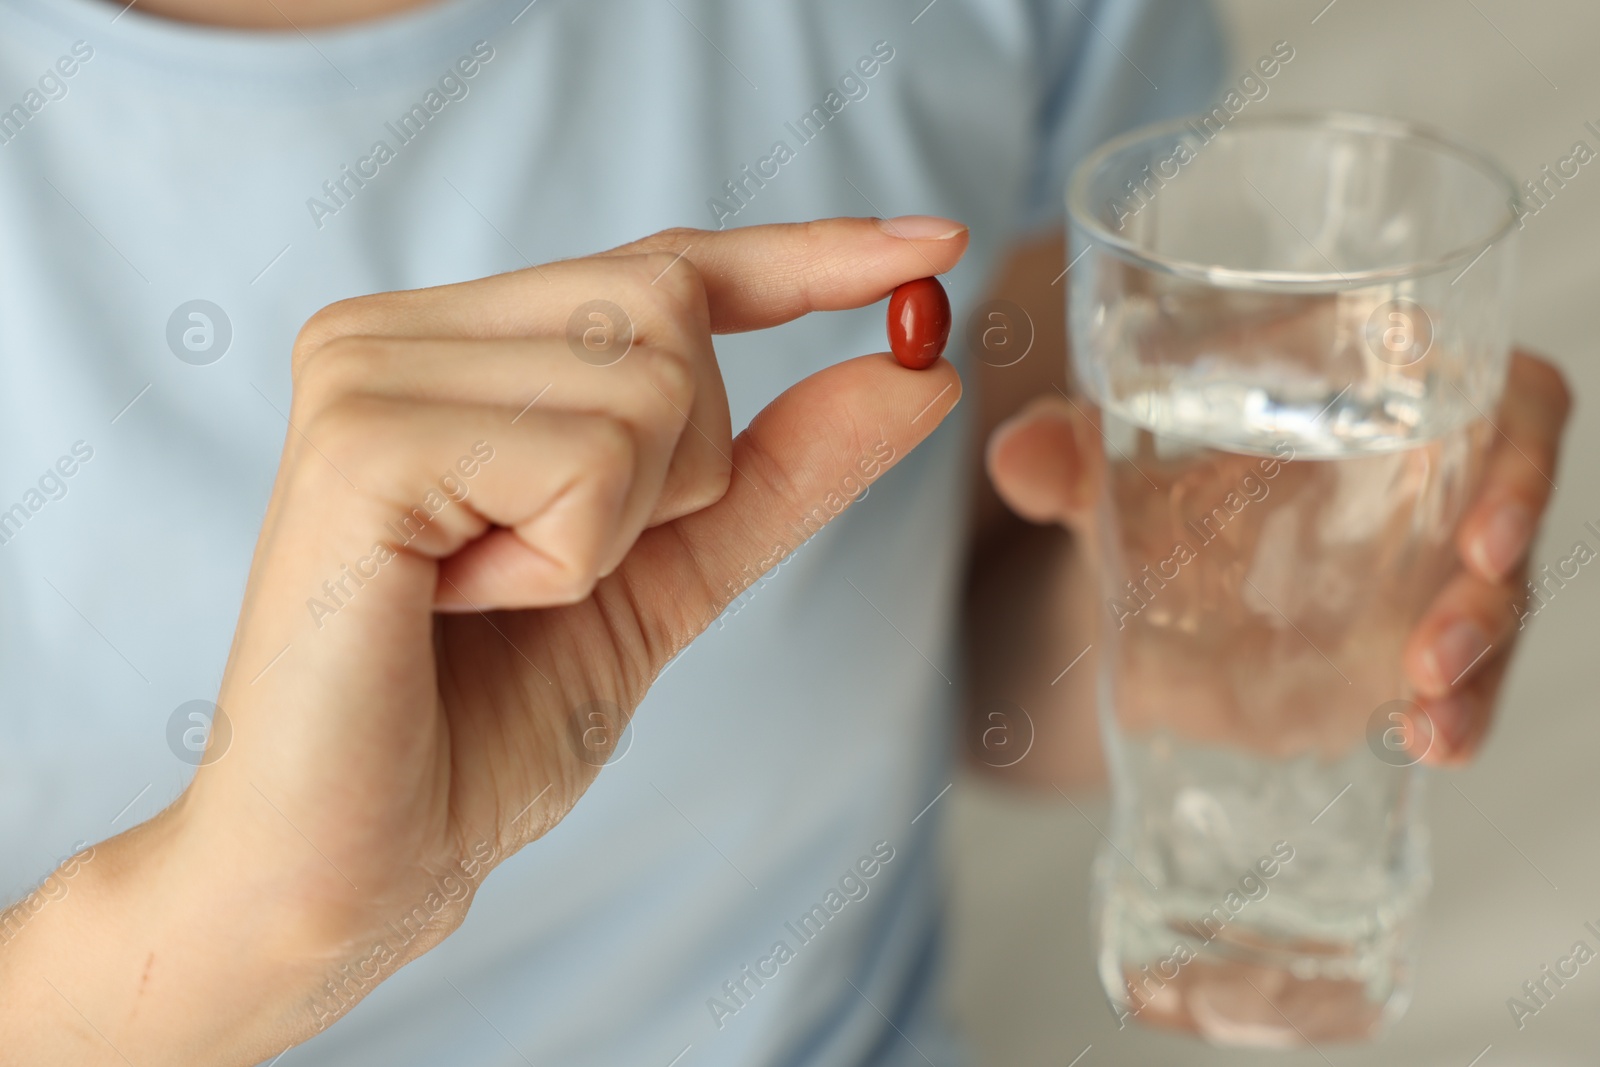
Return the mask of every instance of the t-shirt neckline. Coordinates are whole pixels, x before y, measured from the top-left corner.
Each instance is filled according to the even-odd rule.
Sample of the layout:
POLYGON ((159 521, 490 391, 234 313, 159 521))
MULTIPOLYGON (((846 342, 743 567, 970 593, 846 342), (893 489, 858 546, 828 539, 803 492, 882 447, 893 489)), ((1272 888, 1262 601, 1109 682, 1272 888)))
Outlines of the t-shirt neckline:
POLYGON ((418 71, 431 63, 447 63, 480 38, 492 43, 511 29, 524 27, 540 4, 521 0, 436 0, 419 8, 356 23, 323 28, 258 31, 187 23, 147 14, 108 0, 0 0, 0 9, 10 8, 45 28, 88 43, 98 53, 154 70, 168 78, 199 82, 208 88, 267 89, 296 97, 345 93, 353 98, 360 92, 414 81, 418 71))

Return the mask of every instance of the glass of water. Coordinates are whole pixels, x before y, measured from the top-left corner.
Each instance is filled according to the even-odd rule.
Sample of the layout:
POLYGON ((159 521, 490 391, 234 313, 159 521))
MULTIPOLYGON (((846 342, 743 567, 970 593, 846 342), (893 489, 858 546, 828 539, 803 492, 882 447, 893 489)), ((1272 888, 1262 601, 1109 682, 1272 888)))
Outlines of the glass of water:
POLYGON ((1432 741, 1431 726, 1403 677, 1402 643, 1455 565, 1454 530, 1478 482, 1508 361, 1515 186, 1496 165, 1470 150, 1408 124, 1362 116, 1316 114, 1153 126, 1107 144, 1082 163, 1070 186, 1072 367, 1083 410, 1097 422, 1105 462, 1098 522, 1091 539, 1102 579, 1099 708, 1113 791, 1112 828, 1096 869, 1097 970, 1119 1018, 1200 1035, 1217 1044, 1275 1046, 1367 1039, 1405 1009, 1415 926, 1430 884, 1417 764, 1432 741))

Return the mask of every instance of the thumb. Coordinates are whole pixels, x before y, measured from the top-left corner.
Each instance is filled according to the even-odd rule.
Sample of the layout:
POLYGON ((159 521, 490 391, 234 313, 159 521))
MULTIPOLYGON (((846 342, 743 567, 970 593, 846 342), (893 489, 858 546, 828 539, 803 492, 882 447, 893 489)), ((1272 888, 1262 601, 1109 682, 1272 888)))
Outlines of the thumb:
POLYGON ((932 432, 957 403, 963 391, 958 373, 946 360, 924 371, 906 371, 886 352, 837 363, 797 383, 767 406, 733 442, 733 475, 728 492, 714 505, 644 533, 620 570, 632 593, 644 638, 661 666, 702 631, 749 585, 805 542, 932 432))

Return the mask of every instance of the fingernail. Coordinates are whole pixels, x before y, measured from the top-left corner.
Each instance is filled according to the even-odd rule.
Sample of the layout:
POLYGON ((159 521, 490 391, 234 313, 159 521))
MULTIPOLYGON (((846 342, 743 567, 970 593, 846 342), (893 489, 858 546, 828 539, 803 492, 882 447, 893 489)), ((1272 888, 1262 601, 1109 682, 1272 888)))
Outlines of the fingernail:
POLYGON ((1455 684, 1466 670, 1482 657, 1489 647, 1488 638, 1477 624, 1464 619, 1453 624, 1440 634, 1426 654, 1429 666, 1437 681, 1441 692, 1455 684))
POLYGON ((1436 747, 1442 749, 1441 755, 1450 756, 1459 754, 1470 730, 1470 713, 1464 702, 1454 698, 1450 698, 1429 705, 1425 711, 1437 739, 1443 743, 1436 747))
POLYGON ((1526 507, 1518 502, 1508 502, 1495 511, 1471 546, 1474 561, 1480 569, 1495 578, 1504 578, 1523 557, 1529 546, 1534 526, 1532 516, 1526 507))
POLYGON ((908 215, 889 219, 876 219, 878 226, 893 236, 909 240, 942 240, 952 238, 966 231, 966 226, 942 217, 922 215, 908 215))

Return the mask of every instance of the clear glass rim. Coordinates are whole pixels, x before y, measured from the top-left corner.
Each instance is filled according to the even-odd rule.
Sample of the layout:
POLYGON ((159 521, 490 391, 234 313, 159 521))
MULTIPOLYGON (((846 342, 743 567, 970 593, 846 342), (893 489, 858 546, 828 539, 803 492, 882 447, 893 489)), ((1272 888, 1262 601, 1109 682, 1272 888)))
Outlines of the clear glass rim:
POLYGON ((1096 216, 1088 199, 1090 182, 1109 157, 1141 142, 1192 131, 1192 125, 1204 112, 1137 128, 1100 145, 1077 165, 1067 187, 1067 213, 1071 225, 1122 257, 1159 272, 1190 277, 1216 285, 1279 289, 1343 289, 1430 275, 1472 263, 1511 233, 1518 217, 1511 207, 1520 197, 1513 178, 1492 157, 1428 126, 1408 121, 1361 113, 1333 111, 1300 111, 1234 118, 1216 137, 1224 137, 1242 127, 1290 126, 1305 129, 1342 130, 1416 142, 1466 163, 1506 192, 1506 218, 1480 238, 1433 258, 1347 272, 1312 272, 1249 270, 1222 267, 1156 254, 1109 230, 1096 216))

